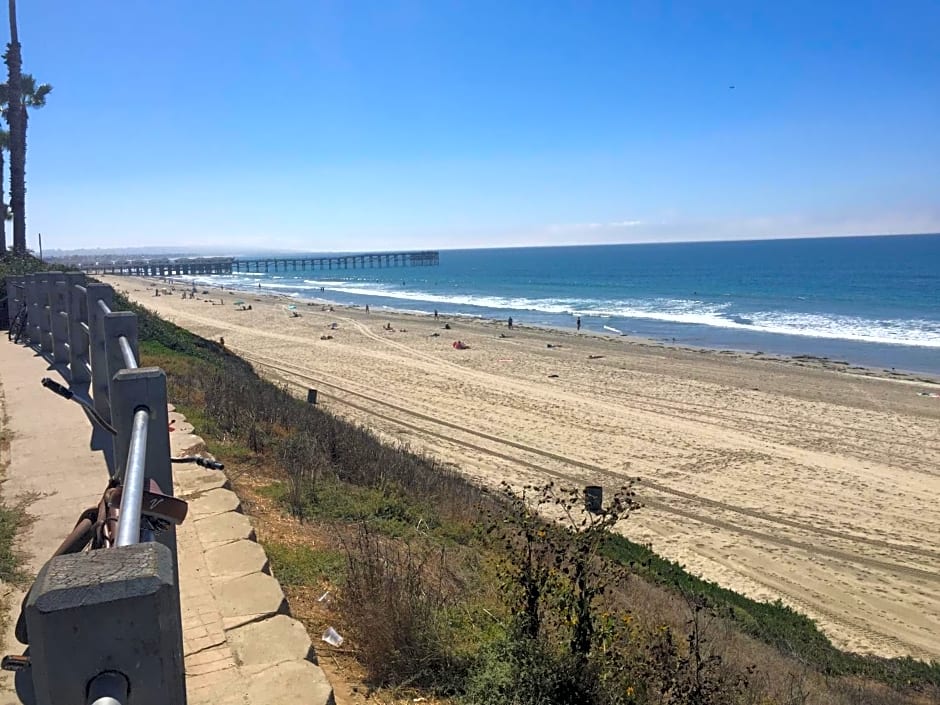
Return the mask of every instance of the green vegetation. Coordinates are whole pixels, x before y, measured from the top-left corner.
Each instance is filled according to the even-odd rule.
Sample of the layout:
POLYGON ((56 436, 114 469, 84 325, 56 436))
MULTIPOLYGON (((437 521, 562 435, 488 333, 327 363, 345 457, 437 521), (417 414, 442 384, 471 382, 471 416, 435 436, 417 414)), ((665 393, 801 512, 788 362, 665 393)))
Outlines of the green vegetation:
POLYGON ((20 560, 12 548, 21 523, 22 512, 0 503, 0 581, 7 583, 16 582, 20 577, 20 560))
POLYGON ((826 675, 864 675, 897 687, 920 683, 940 687, 940 662, 927 663, 909 658, 888 659, 865 656, 839 650, 819 630, 814 621, 778 601, 772 603, 756 601, 709 581, 703 580, 687 572, 679 564, 662 558, 646 547, 632 542, 622 536, 610 534, 602 549, 602 554, 622 565, 627 565, 654 582, 703 598, 706 604, 737 624, 742 631, 786 653, 806 661, 826 675))
POLYGON ((298 499, 292 500, 290 483, 277 482, 261 490, 262 494, 274 499, 303 520, 310 520, 365 523, 374 532, 394 538, 406 538, 420 536, 433 537, 443 542, 467 544, 474 534, 461 525, 456 525, 439 516, 432 506, 419 502, 392 486, 380 487, 361 486, 340 481, 334 477, 326 477, 316 484, 305 487, 298 499))
POLYGON ((343 573, 346 563, 345 554, 341 551, 330 549, 315 550, 305 545, 290 545, 274 542, 265 542, 264 547, 275 574, 283 585, 315 585, 324 580, 336 582, 343 573))
MULTIPOLYGON (((262 491, 299 520, 332 526, 338 542, 325 549, 268 544, 275 573, 289 584, 316 585, 327 576, 344 575, 339 604, 350 617, 346 630, 364 667, 377 684, 407 684, 462 697, 467 703, 789 703, 916 702, 940 693, 940 664, 859 656, 836 650, 812 621, 780 603, 760 603, 686 573, 681 567, 601 527, 548 524, 514 493, 489 493, 429 458, 382 444, 372 434, 293 397, 287 390, 260 379, 246 363, 214 344, 158 319, 141 306, 127 306, 139 314, 144 362, 167 369, 171 396, 226 462, 236 457, 280 478, 262 491), (864 678, 891 685, 891 691, 864 678)), ((571 510, 575 501, 549 486, 538 501, 571 510)))
POLYGON ((66 269, 65 267, 45 264, 35 257, 28 253, 24 254, 13 252, 6 252, 0 255, 0 279, 9 275, 22 275, 51 270, 62 271, 66 269))

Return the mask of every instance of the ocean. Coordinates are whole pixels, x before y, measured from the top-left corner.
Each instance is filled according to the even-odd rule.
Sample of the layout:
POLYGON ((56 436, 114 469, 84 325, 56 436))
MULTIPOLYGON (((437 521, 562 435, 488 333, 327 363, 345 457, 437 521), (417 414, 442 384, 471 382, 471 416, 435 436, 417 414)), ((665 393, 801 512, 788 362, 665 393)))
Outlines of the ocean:
POLYGON ((442 251, 438 267, 298 271, 195 278, 200 282, 247 290, 275 292, 300 298, 381 309, 505 320, 511 315, 516 323, 570 329, 579 315, 585 330, 616 335, 623 334, 683 345, 784 355, 814 355, 866 366, 940 375, 940 235, 921 235, 722 242, 455 250, 442 251))

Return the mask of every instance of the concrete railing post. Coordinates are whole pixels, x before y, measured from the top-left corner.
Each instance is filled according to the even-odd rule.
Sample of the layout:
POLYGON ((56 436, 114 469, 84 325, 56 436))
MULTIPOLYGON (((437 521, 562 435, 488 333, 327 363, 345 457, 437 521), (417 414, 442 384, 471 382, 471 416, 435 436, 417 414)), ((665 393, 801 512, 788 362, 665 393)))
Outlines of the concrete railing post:
POLYGON ((14 282, 17 302, 17 311, 23 305, 27 305, 26 290, 26 286, 27 280, 25 276, 20 275, 12 278, 14 282))
POLYGON ((96 411, 106 419, 110 419, 109 384, 110 380, 108 369, 103 320, 104 314, 97 303, 100 299, 110 308, 113 302, 113 291, 109 285, 96 283, 86 286, 86 308, 88 317, 89 335, 89 353, 92 372, 92 397, 96 411))
POLYGON ((68 285, 64 277, 55 276, 52 282, 50 305, 50 328, 52 337, 53 355, 53 362, 59 364, 67 364, 69 360, 68 321, 67 322, 68 306, 67 300, 68 292, 68 285))
POLYGON ((178 582, 175 577, 173 557, 165 546, 150 542, 128 546, 55 557, 42 568, 29 594, 26 610, 32 678, 36 705, 72 705, 86 703, 89 683, 103 672, 120 673, 127 681, 131 705, 185 705, 186 697, 178 582))
POLYGON ((39 316, 38 320, 39 328, 39 340, 40 350, 45 353, 52 353, 52 341, 50 307, 50 302, 52 291, 52 282, 49 273, 38 273, 38 308, 39 316))
MULTIPOLYGON (((150 412, 147 439, 145 480, 154 479, 163 493, 172 496, 174 492, 170 456, 169 423, 167 405, 166 376, 161 369, 152 367, 133 370, 121 370, 112 379, 111 394, 112 422, 117 432, 115 439, 115 473, 118 478, 122 478, 126 466, 134 414, 139 407, 146 407, 150 412)), ((175 526, 159 534, 157 540, 172 550, 175 567, 176 563, 176 541, 175 526)))
POLYGON ((19 308, 18 296, 20 292, 16 287, 19 282, 20 277, 10 275, 6 277, 6 287, 7 305, 8 319, 11 323, 19 308))
POLYGON ((27 298, 29 302, 29 310, 27 322, 28 337, 31 345, 38 345, 40 342, 40 309, 39 282, 38 275, 34 274, 29 274, 27 278, 26 288, 27 292, 27 298))
POLYGON ((85 274, 77 273, 67 273, 68 293, 67 299, 68 305, 68 327, 70 376, 72 384, 81 384, 90 382, 90 374, 86 364, 88 357, 88 351, 90 342, 84 327, 87 323, 87 314, 83 315, 87 296, 78 287, 85 284, 85 274))
MULTIPOLYGON (((7 309, 9 326, 12 325, 15 317, 20 310, 25 300, 25 277, 21 276, 11 275, 6 278, 7 309)), ((25 324, 23 330, 25 333, 25 324)))

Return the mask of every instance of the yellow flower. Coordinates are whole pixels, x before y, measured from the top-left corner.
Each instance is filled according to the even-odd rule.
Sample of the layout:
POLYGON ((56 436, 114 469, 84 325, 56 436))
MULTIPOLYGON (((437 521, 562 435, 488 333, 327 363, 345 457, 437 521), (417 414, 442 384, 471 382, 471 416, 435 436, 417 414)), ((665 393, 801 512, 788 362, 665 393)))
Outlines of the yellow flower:
POLYGON ((634 694, 634 689, 631 685, 626 689, 626 693, 628 697, 632 697, 634 694))

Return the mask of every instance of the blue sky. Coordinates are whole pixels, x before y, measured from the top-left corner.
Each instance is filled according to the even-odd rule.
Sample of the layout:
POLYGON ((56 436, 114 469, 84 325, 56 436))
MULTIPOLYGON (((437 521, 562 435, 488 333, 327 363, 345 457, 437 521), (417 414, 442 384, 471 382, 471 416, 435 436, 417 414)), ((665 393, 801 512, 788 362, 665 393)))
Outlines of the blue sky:
POLYGON ((46 248, 163 245, 338 250, 743 238, 940 231, 940 2, 594 2, 382 1, 372 2, 152 0, 32 0, 19 5, 25 68, 55 86, 47 107, 31 116, 27 172, 30 242, 42 231, 46 248))

